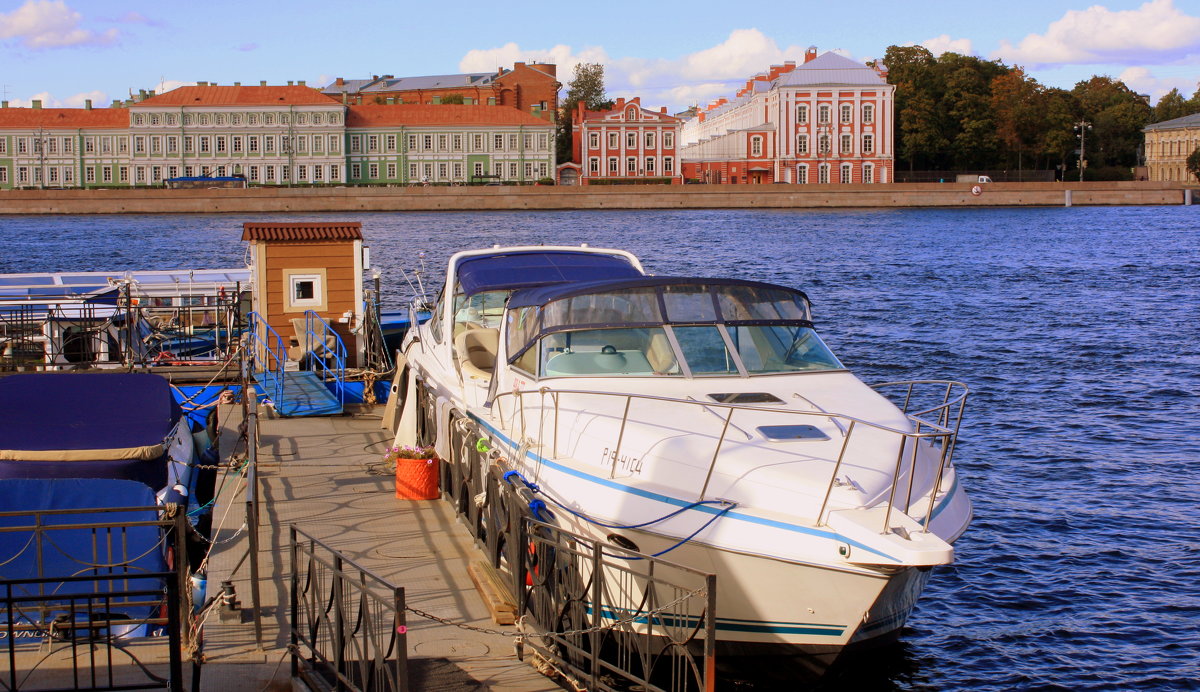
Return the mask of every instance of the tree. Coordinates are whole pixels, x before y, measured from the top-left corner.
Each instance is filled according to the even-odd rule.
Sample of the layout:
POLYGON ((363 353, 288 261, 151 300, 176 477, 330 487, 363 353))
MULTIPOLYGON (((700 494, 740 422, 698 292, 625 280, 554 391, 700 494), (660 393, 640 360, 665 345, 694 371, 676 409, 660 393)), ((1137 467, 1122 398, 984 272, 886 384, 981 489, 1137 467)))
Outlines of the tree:
POLYGON ((1200 147, 1197 147, 1188 157, 1186 161, 1186 170, 1200 181, 1200 147))
POLYGON ((440 104, 455 104, 462 105, 464 102, 464 96, 460 93, 455 93, 440 97, 440 104))
POLYGON ((558 163, 571 161, 572 127, 572 117, 579 103, 585 103, 587 110, 606 110, 612 108, 613 102, 606 97, 604 83, 604 65, 592 63, 579 63, 574 68, 574 77, 568 85, 568 92, 562 103, 556 136, 556 156, 558 163))
POLYGON ((1006 74, 997 77, 991 82, 992 106, 997 127, 997 136, 1006 147, 1017 154, 1017 169, 1023 168, 1023 153, 1033 148, 1036 144, 1039 133, 1039 110, 1042 88, 1036 81, 1027 77, 1021 68, 1015 67, 1006 74))
POLYGON ((1089 80, 1077 83, 1073 90, 1081 105, 1082 117, 1093 123, 1094 131, 1088 138, 1087 156, 1089 160, 1089 166, 1108 166, 1131 167, 1137 164, 1137 152, 1144 139, 1142 129, 1149 123, 1152 114, 1150 105, 1121 81, 1104 76, 1094 76, 1089 80))
POLYGON ((1176 87, 1159 99, 1158 104, 1154 107, 1151 122, 1158 123, 1192 114, 1191 104, 1184 98, 1176 87))

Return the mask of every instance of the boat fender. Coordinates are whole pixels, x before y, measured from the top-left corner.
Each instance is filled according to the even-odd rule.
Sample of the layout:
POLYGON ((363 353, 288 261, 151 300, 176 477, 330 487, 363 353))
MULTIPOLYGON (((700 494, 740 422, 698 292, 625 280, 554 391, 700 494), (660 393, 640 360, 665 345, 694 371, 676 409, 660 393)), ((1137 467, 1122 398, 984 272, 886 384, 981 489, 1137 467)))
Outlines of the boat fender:
POLYGON ((488 439, 485 437, 480 437, 477 441, 475 447, 476 451, 482 454, 486 454, 492 450, 488 443, 488 439))
POLYGON ((538 493, 540 489, 538 485, 529 481, 518 471, 511 470, 504 473, 502 477, 510 486, 514 483, 513 479, 515 478, 519 479, 522 483, 534 493, 538 493))

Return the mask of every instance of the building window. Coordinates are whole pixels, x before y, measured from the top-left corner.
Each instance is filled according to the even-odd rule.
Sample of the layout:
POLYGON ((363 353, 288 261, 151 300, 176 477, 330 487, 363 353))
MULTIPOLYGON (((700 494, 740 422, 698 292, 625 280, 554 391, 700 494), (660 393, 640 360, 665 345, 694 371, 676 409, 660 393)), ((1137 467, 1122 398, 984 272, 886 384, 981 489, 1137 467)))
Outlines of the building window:
POLYGON ((85 171, 85 182, 90 183, 95 183, 95 169, 91 167, 88 167, 84 169, 85 171))
POLYGON ((637 149, 637 134, 632 132, 626 134, 626 149, 637 149))
POLYGON ((537 138, 539 151, 547 151, 549 139, 547 134, 541 132, 537 138))
MULTIPOLYGON (((102 170, 102 181, 105 183, 112 183, 112 167, 103 167, 102 170)), ((144 168, 139 168, 139 170, 142 174, 144 180, 144 168)))
MULTIPOLYGON (((331 164, 329 167, 329 178, 331 181, 340 182, 340 170, 338 164, 331 164)), ((334 116, 330 116, 331 118, 331 123, 334 116)))
POLYGON ((453 176, 455 180, 462 180, 463 176, 463 162, 455 162, 453 165, 453 176))
POLYGON ((337 135, 328 135, 328 153, 337 153, 340 151, 339 136, 337 135))
POLYGON ((371 179, 376 179, 379 175, 379 171, 378 164, 372 163, 368 167, 368 177, 371 179))
POLYGON ((432 178, 433 174, 433 163, 425 163, 422 166, 423 177, 422 175, 423 182, 427 182, 432 178))
POLYGON ((256 153, 259 151, 259 138, 256 136, 248 136, 247 139, 247 147, 249 152, 256 153))
POLYGON ((259 181, 259 171, 258 166, 249 166, 248 170, 249 172, 249 180, 254 181, 259 181))
POLYGON ((350 137, 350 153, 361 153, 361 137, 357 135, 350 137))
POLYGON ((393 134, 387 135, 385 140, 386 150, 390 152, 396 151, 397 141, 397 137, 393 134))
POLYGON ((299 153, 305 153, 308 137, 303 135, 293 137, 291 141, 293 141, 295 146, 295 151, 299 153))
POLYGON ((533 177, 533 164, 529 162, 524 164, 524 177, 528 179, 533 177))
POLYGON ((145 137, 139 136, 135 138, 135 153, 145 153, 145 137))
POLYGON ((593 175, 598 175, 600 168, 600 161, 599 157, 591 157, 589 160, 589 173, 593 175))
POLYGON ((673 157, 665 157, 663 161, 663 168, 664 174, 673 174, 673 157))
POLYGON ((599 133, 593 132, 589 134, 589 149, 599 149, 599 139, 600 141, 599 133))
POLYGON ((324 303, 323 294, 323 272, 303 273, 290 273, 285 269, 287 288, 285 311, 297 312, 301 309, 321 307, 324 303))
POLYGON ((762 156, 763 152, 763 137, 759 136, 753 136, 750 141, 751 147, 751 156, 762 156))
POLYGON ((618 148, 619 144, 619 135, 615 132, 611 132, 608 136, 608 149, 614 149, 618 148))
POLYGON ((510 134, 508 138, 509 150, 512 151, 518 151, 518 136, 515 134, 510 134))
POLYGON ((141 114, 137 114, 135 117, 135 125, 145 125, 145 116, 141 114))
POLYGON ((361 178, 361 164, 355 163, 351 165, 351 170, 350 174, 352 179, 357 179, 361 178))
POLYGON ((852 168, 851 164, 842 164, 840 167, 840 182, 844 184, 851 183, 852 181, 852 168))
POLYGON ((202 136, 200 139, 200 153, 210 153, 210 138, 206 136, 202 136))
POLYGON ((478 177, 484 175, 484 167, 482 162, 475 162, 473 165, 473 176, 478 177))
POLYGON ((169 166, 168 169, 168 178, 173 178, 178 177, 178 168, 175 166, 169 166))
POLYGON ((796 147, 796 154, 808 154, 809 150, 809 142, 807 134, 801 134, 797 136, 796 147))
POLYGON ((461 134, 454 134, 451 139, 452 143, 452 150, 456 152, 461 152, 463 147, 463 138, 461 134))
POLYGON ((167 137, 167 153, 176 153, 178 150, 178 138, 174 136, 167 137))
POLYGON ((654 175, 655 171, 655 159, 652 157, 646 157, 644 162, 645 164, 645 175, 654 175))
POLYGON ((610 157, 608 160, 608 172, 615 175, 615 174, 619 173, 619 161, 617 157, 610 157))
POLYGON ((410 163, 409 168, 409 180, 415 180, 418 175, 418 165, 415 163, 410 163))
POLYGON ((637 159, 634 157, 627 157, 627 174, 636 174, 637 168, 637 159))
POLYGON ((227 146, 226 137, 222 136, 218 136, 215 138, 216 152, 221 153, 227 151, 227 146))
POLYGON ((674 145, 674 134, 670 132, 665 132, 667 133, 663 133, 663 147, 666 149, 672 149, 674 145))
POLYGON ((58 175, 59 171, 57 167, 50 167, 48 170, 47 182, 52 183, 58 183, 58 175))
MULTIPOLYGON (((316 164, 313 168, 313 179, 315 182, 319 182, 323 181, 324 177, 324 167, 316 164)), ((315 115, 314 118, 315 121, 315 115)))
POLYGON ((499 151, 503 150, 504 139, 502 134, 495 134, 493 137, 493 148, 495 151, 499 151))
POLYGON ((28 182, 28 169, 25 167, 18 167, 17 172, 17 183, 24 183, 28 182))
POLYGON ((388 163, 387 166, 387 179, 395 179, 397 171, 397 165, 394 163, 388 163))
POLYGON ((808 184, 808 165, 801 165, 797 167, 797 171, 796 184, 808 184))
POLYGON ((848 154, 852 153, 852 135, 848 134, 841 135, 840 152, 842 154, 848 154))
POLYGON ((871 164, 865 164, 863 168, 862 181, 864 183, 874 183, 874 166, 871 164))
POLYGON ((873 142, 873 134, 864 134, 862 142, 862 154, 870 154, 874 153, 873 142))
POLYGON ((516 179, 518 176, 518 164, 514 162, 509 162, 509 179, 516 179))
POLYGON ((448 148, 447 144, 448 142, 447 136, 443 134, 439 134, 437 140, 437 151, 446 151, 448 148))
POLYGON ((484 151, 484 136, 481 134, 474 134, 472 140, 472 151, 484 151))
POLYGON ((183 139, 183 149, 185 153, 192 153, 194 150, 194 138, 191 136, 185 136, 183 139))
POLYGON ((821 104, 818 109, 818 124, 826 124, 830 122, 831 108, 828 104, 821 104))
POLYGON ((264 151, 268 153, 273 153, 275 149, 275 136, 267 136, 263 138, 264 151))
POLYGON ((242 153, 242 138, 239 136, 233 136, 232 139, 232 151, 235 153, 242 153))
POLYGON ((367 139, 367 145, 368 151, 373 153, 378 152, 379 148, 379 137, 376 135, 370 135, 367 139))
MULTIPOLYGON (((89 137, 84 139, 84 152, 88 154, 95 153, 95 141, 93 137, 89 137)), ((6 154, 7 152, 6 138, 0 137, 0 154, 6 154)))
POLYGON ((874 104, 864 104, 862 108, 862 120, 863 124, 872 124, 874 121, 874 104))
POLYGON ((655 148, 655 135, 653 132, 645 133, 644 140, 644 148, 649 149, 655 148))
POLYGON ((266 182, 273 183, 275 179, 275 166, 264 166, 264 178, 266 182))
POLYGON ((831 146, 830 136, 827 134, 820 134, 818 142, 818 153, 822 155, 830 154, 831 146))
POLYGON ((819 167, 819 175, 818 184, 828 184, 830 175, 830 168, 829 164, 821 164, 819 167))
POLYGON ((840 108, 840 113, 841 123, 846 124, 850 124, 852 121, 852 105, 848 104, 843 104, 840 108))
POLYGON ((119 178, 119 182, 124 183, 129 183, 129 169, 125 166, 121 166, 118 170, 119 178))
POLYGON ((150 137, 151 151, 153 154, 157 154, 161 153, 161 137, 150 137))
POLYGON ((307 165, 299 165, 297 168, 297 180, 302 181, 307 181, 308 177, 308 169, 307 165))
POLYGON ((128 138, 123 136, 120 137, 116 137, 116 140, 118 148, 118 153, 128 153, 128 138))
POLYGON ((320 153, 322 149, 323 136, 318 135, 314 135, 312 138, 312 151, 315 153, 320 153))

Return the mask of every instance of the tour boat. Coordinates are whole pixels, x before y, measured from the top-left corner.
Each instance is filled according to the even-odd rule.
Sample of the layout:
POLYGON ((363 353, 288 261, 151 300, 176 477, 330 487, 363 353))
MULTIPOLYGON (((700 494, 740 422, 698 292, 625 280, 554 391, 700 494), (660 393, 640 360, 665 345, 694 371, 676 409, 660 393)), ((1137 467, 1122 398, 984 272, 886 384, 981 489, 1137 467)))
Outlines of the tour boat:
MULTIPOLYGON (((867 386, 840 362, 814 330, 808 297, 800 290, 748 280, 647 275, 637 257, 625 251, 583 247, 522 246, 460 252, 450 258, 445 282, 429 320, 413 326, 402 345, 411 393, 401 403, 397 441, 412 441, 414 419, 449 464, 475 463, 460 443, 477 439, 494 453, 486 460, 538 492, 554 521, 572 531, 716 575, 717 660, 724 666, 783 657, 806 657, 827 664, 847 649, 888 640, 898 635, 934 567, 953 562, 953 543, 969 525, 973 511, 951 459, 968 389, 959 382, 936 380, 867 386)), ((480 477, 468 469, 450 477, 480 477)))

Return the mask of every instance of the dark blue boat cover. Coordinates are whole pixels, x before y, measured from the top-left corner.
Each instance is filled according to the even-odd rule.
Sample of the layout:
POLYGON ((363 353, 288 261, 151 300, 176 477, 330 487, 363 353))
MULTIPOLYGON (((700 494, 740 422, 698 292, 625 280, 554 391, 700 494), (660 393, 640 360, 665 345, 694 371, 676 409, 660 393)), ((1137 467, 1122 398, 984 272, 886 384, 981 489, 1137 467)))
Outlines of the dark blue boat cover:
POLYGON ((624 257, 591 253, 563 251, 525 251, 505 254, 473 257, 462 260, 457 267, 458 280, 465 294, 470 295, 485 291, 514 289, 558 283, 639 277, 644 275, 624 257))
POLYGON ((0 378, 0 478, 108 478, 138 480, 157 490, 166 482, 166 462, 161 452, 154 458, 146 458, 149 450, 161 445, 183 413, 166 380, 155 374, 111 373, 101 374, 48 373, 42 374, 17 374, 0 378))

